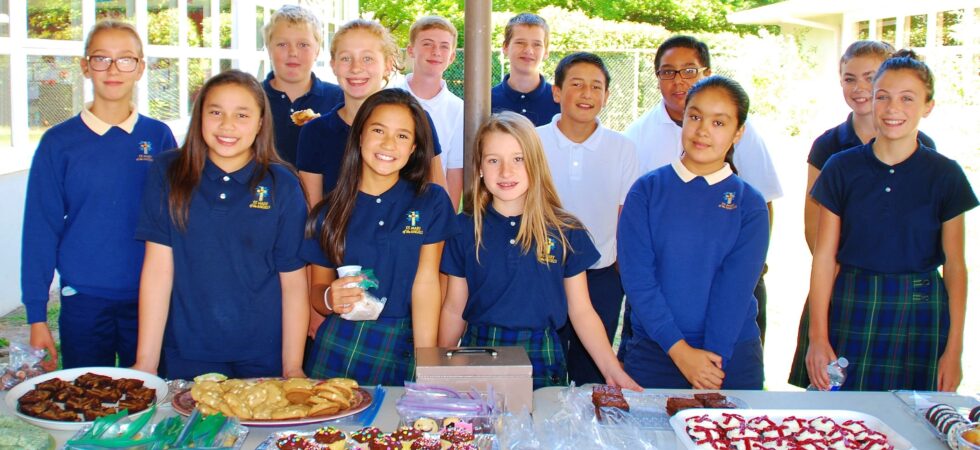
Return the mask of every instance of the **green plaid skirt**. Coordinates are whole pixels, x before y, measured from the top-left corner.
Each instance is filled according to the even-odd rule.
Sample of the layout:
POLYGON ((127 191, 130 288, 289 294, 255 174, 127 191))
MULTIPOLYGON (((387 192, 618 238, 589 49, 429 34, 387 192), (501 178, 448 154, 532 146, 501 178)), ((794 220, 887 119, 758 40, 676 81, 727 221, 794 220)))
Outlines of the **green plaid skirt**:
POLYGON ((517 330, 487 325, 469 325, 461 341, 462 346, 477 347, 523 346, 527 352, 532 366, 533 388, 567 385, 567 372, 565 359, 558 334, 550 328, 543 330, 517 330))
POLYGON ((411 318, 396 319, 380 318, 373 321, 349 321, 341 318, 337 315, 329 315, 319 328, 305 370, 306 374, 313 378, 345 377, 355 379, 359 384, 370 386, 377 385, 402 386, 404 382, 413 380, 415 367, 414 343, 411 318))
MULTIPOLYGON (((938 360, 945 349, 949 326, 949 307, 947 293, 943 281, 937 272, 901 274, 879 274, 843 265, 835 281, 828 318, 830 343, 836 354, 850 360, 843 390, 877 391, 898 389, 921 390, 935 390, 938 374, 938 360)), ((808 310, 806 306, 801 319, 797 345, 789 380, 792 384, 803 387, 810 383, 804 362, 808 346, 808 310)))

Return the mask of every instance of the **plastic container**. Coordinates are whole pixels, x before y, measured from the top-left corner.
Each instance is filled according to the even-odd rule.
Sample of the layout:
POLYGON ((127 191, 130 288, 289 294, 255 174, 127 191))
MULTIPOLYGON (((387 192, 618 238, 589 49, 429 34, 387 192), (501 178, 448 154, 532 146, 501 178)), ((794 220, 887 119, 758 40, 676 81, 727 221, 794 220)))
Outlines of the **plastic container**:
POLYGON ((957 438, 956 443, 958 444, 959 450, 980 450, 980 427, 980 423, 971 423, 957 434, 957 438), (967 433, 974 433, 978 436, 973 440, 977 440, 978 443, 974 443, 966 438, 967 433))

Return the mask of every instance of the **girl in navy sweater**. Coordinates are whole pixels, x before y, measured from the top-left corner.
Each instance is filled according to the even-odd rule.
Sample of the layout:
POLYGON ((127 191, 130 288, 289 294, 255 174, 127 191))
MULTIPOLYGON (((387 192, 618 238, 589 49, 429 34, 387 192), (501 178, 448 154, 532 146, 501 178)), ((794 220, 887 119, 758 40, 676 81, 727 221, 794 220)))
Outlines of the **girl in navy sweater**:
POLYGON ((680 160, 642 176, 628 193, 620 218, 618 247, 621 277, 632 308, 633 336, 626 344, 625 370, 646 388, 761 389, 763 382, 762 346, 756 318, 758 306, 753 291, 763 266, 768 243, 768 212, 762 195, 734 174, 725 158, 743 132, 750 100, 736 81, 714 75, 695 84, 688 93, 682 132, 683 155, 680 160))

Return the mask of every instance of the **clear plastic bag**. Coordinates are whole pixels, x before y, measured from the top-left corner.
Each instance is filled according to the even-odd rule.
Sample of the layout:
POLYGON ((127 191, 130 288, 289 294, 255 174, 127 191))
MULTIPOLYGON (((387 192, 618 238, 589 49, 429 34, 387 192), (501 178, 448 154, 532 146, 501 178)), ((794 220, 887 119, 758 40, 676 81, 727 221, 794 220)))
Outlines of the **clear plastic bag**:
POLYGON ((352 283, 347 287, 361 287, 364 291, 362 300, 354 303, 351 311, 340 315, 342 319, 353 321, 376 320, 384 308, 386 301, 378 299, 367 290, 379 287, 378 280, 371 269, 362 269, 361 266, 344 266, 337 269, 339 277, 350 276, 363 276, 362 280, 356 284, 352 283))
POLYGON ((501 403, 490 386, 487 394, 483 394, 477 391, 462 392, 445 387, 406 382, 404 395, 396 401, 396 409, 403 425, 410 426, 418 419, 427 418, 435 420, 439 424, 447 418, 459 418, 473 425, 473 432, 477 434, 492 434, 499 428, 498 423, 500 407, 501 403))
POLYGON ((46 373, 40 364, 47 356, 47 351, 44 349, 36 349, 25 343, 13 340, 10 344, 9 362, 5 365, 0 365, 0 389, 4 390, 8 390, 19 384, 27 379, 46 373))
MULTIPOLYGON (((190 417, 172 416, 152 425, 141 416, 134 419, 127 416, 107 417, 108 422, 102 423, 98 420, 90 426, 83 427, 65 446, 65 450, 161 450, 165 449, 174 450, 190 449, 207 450, 237 450, 242 448, 249 430, 241 425, 237 418, 226 418, 219 413, 203 418, 195 408, 190 417)), ((146 414, 147 419, 153 414, 146 414)))

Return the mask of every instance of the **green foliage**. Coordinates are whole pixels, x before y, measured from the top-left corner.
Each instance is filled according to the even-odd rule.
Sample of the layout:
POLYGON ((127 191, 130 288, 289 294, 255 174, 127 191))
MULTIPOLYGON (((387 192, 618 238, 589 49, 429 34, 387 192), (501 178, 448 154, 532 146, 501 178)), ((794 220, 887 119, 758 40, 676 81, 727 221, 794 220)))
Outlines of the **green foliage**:
POLYGON ((426 15, 437 14, 449 19, 459 31, 458 42, 461 47, 463 42, 464 10, 464 0, 360 0, 359 5, 362 16, 377 20, 393 33, 399 45, 405 46, 408 42, 409 30, 415 20, 426 15))
POLYGON ((66 4, 59 2, 55 4, 39 5, 31 4, 28 9, 28 37, 33 38, 63 40, 82 40, 81 19, 81 4, 66 4))

